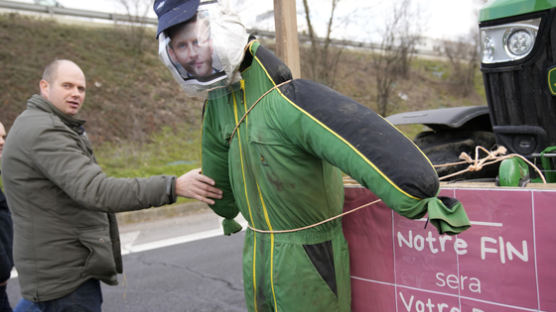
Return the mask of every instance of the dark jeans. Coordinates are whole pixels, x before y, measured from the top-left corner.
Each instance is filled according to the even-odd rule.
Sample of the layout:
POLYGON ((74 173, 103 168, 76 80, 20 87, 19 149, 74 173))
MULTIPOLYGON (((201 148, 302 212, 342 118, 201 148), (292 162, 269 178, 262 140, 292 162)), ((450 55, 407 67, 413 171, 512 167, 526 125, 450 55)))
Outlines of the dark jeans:
POLYGON ((64 297, 49 301, 38 302, 37 305, 42 312, 101 312, 102 298, 100 283, 97 279, 90 279, 74 291, 64 297))
POLYGON ((2 285, 4 286, 0 286, 0 312, 12 312, 12 310, 10 306, 6 292, 6 285, 2 285))
POLYGON ((28 299, 21 298, 13 310, 13 312, 41 312, 37 305, 31 301, 27 300, 28 299))

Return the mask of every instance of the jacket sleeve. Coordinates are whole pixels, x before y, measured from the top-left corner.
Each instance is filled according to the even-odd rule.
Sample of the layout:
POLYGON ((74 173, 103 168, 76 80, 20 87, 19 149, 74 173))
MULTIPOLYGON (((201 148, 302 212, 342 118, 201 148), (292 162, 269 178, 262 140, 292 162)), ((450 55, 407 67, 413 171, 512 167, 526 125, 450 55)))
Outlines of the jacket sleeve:
POLYGON ((56 126, 42 130, 33 140, 31 158, 34 164, 42 173, 48 179, 54 183, 73 200, 87 208, 101 211, 114 212, 128 211, 164 205, 175 202, 176 197, 174 193, 175 177, 171 176, 155 176, 147 178, 114 178, 106 176, 96 162, 92 153, 79 135, 67 127, 56 126))
POLYGON ((222 138, 222 134, 221 125, 213 119, 215 118, 211 109, 210 105, 207 105, 204 114, 203 122, 202 145, 202 168, 203 174, 211 178, 215 181, 215 186, 223 191, 223 195, 222 199, 215 199, 215 204, 209 206, 215 213, 224 218, 222 223, 225 236, 241 230, 241 226, 233 220, 238 215, 239 210, 235 202, 230 182, 228 156, 228 151, 229 147, 222 138))
POLYGON ((429 160, 411 141, 385 120, 371 110, 340 94, 326 87, 307 80, 295 80, 280 88, 281 95, 285 101, 271 107, 280 123, 279 127, 284 132, 284 136, 294 144, 314 155, 338 167, 374 193, 391 208, 403 216, 414 219, 423 217, 427 213, 431 223, 437 227, 440 233, 456 234, 468 228, 469 221, 461 204, 456 199, 437 198, 439 183, 437 174, 429 160))
POLYGON ((13 265, 12 251, 13 231, 13 226, 9 210, 8 209, 6 200, 1 190, 0 191, 0 283, 1 283, 9 279, 13 265))

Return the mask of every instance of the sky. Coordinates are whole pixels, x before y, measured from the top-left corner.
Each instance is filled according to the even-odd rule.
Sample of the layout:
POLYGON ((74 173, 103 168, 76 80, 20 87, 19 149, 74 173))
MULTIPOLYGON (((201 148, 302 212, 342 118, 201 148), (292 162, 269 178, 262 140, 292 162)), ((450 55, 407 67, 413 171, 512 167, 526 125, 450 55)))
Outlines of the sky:
MULTIPOLYGON (((412 0, 414 6, 411 10, 414 14, 416 23, 426 37, 438 39, 457 39, 469 33, 471 29, 477 25, 476 11, 479 7, 479 0, 412 0)), ((392 4, 399 0, 339 0, 332 36, 336 38, 360 41, 373 41, 386 24, 387 18, 391 16, 392 4)), ((240 15, 243 22, 248 28, 262 27, 268 30, 274 30, 274 21, 272 17, 261 20, 256 17, 273 10, 273 0, 225 0, 230 2, 240 15)), ((63 7, 107 12, 127 13, 121 2, 146 4, 150 0, 57 0, 63 7)), ((330 14, 330 0, 309 0, 309 4, 314 28, 319 36, 324 36, 327 22, 330 14)), ((297 0, 298 28, 302 32, 306 27, 302 0, 297 0)), ((147 9, 149 17, 156 17, 150 5, 147 9)), ((11 0, 13 1, 33 3, 33 0, 11 0)), ((138 14, 143 15, 144 8, 140 8, 138 14)), ((41 0, 46 2, 56 0, 41 0)))

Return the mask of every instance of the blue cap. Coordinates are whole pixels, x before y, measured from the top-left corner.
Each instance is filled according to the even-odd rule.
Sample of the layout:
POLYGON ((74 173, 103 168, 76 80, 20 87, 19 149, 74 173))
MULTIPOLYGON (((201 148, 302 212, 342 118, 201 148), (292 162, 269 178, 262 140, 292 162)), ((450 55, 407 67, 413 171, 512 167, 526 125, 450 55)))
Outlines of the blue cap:
POLYGON ((192 18, 196 14, 200 0, 156 0, 153 7, 158 17, 158 27, 156 37, 158 38, 159 34, 165 30, 175 25, 186 21, 192 18))

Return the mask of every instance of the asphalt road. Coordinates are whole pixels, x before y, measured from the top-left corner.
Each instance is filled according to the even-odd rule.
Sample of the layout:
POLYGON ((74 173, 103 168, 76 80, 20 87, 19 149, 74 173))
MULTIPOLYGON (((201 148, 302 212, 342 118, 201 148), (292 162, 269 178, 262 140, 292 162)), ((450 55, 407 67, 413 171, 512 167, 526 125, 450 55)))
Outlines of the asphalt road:
POLYGON ((215 237, 153 250, 135 253, 124 256, 125 283, 122 278, 121 285, 114 287, 103 285, 103 292, 104 298, 103 311, 131 311, 129 312, 152 311, 185 312, 246 311, 242 284, 241 255, 244 232, 228 237, 215 237))
MULTIPOLYGON (((139 312, 187 312, 246 311, 244 300, 241 261, 244 231, 230 236, 223 236, 213 213, 185 217, 121 227, 121 234, 123 247, 124 275, 119 276, 120 286, 108 286, 103 284, 103 312, 124 312, 128 311, 139 312)), ((20 298, 18 278, 12 278, 8 285, 8 294, 13 307, 20 298)))

